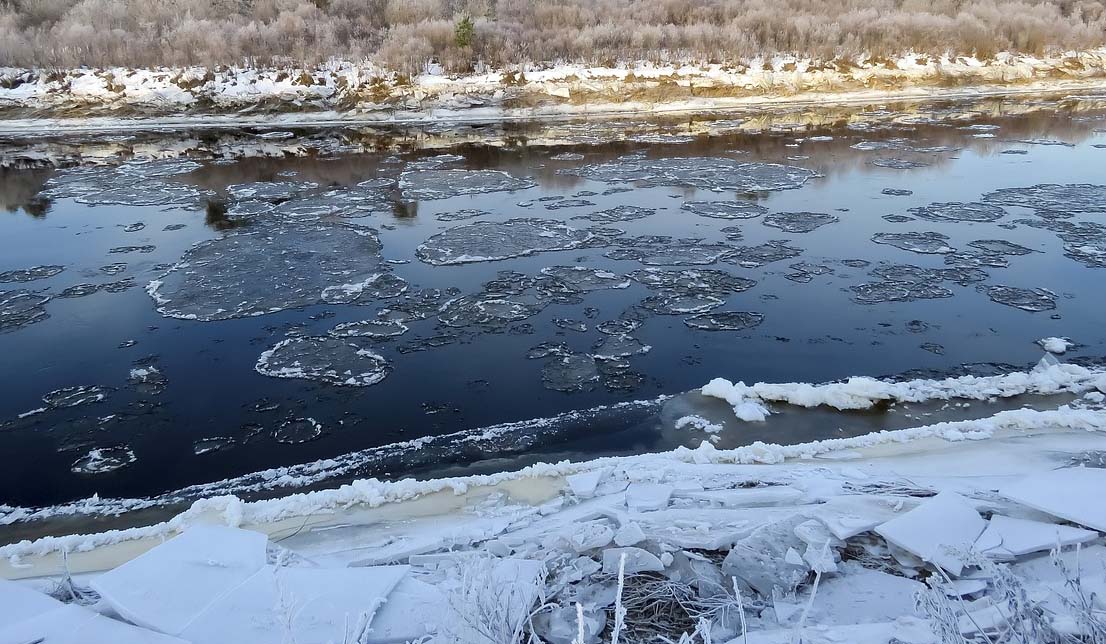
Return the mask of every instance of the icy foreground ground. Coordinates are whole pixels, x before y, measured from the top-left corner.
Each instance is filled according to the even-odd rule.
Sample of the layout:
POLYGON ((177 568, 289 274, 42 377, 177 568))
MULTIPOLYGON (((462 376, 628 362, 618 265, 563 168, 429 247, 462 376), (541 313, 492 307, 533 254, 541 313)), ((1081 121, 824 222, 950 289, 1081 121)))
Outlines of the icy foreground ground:
MULTIPOLYGON (((357 481, 343 488, 248 503, 231 496, 205 499, 165 524, 95 535, 51 537, 1 547, 0 580, 0 643, 53 642, 299 642, 552 642, 848 642, 862 644, 962 642, 1102 642, 1106 631, 1106 506, 1100 499, 1106 484, 1106 374, 1045 359, 1035 371, 1001 377, 894 384, 862 378, 830 385, 746 385, 718 380, 705 387, 734 405, 734 413, 778 401, 850 409, 914 397, 978 399, 1021 391, 1065 391, 1079 397, 1054 409, 1005 411, 983 418, 792 446, 757 444, 733 450, 717 450, 708 439, 695 450, 528 467, 520 472, 425 481, 357 481)), ((690 417, 684 424, 711 434, 711 423, 690 417)))

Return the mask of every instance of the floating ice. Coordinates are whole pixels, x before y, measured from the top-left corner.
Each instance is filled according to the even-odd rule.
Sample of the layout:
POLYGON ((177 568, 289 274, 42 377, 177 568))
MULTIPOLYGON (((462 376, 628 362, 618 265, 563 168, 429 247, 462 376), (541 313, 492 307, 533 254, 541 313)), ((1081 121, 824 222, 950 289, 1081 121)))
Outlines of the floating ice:
POLYGON ((353 187, 329 190, 321 194, 293 197, 283 201, 274 207, 271 212, 277 217, 287 220, 314 220, 325 217, 352 218, 366 217, 374 214, 395 212, 396 204, 385 191, 373 188, 353 187))
POLYGON ((157 395, 163 392, 168 385, 168 380, 155 364, 150 361, 143 361, 145 362, 131 369, 128 380, 128 384, 140 393, 147 395, 157 395))
POLYGON ((900 249, 921 254, 938 254, 951 253, 954 249, 946 243, 949 238, 945 235, 935 232, 906 232, 902 233, 877 233, 872 238, 873 243, 890 245, 900 249))
POLYGON ((416 249, 416 255, 423 262, 434 265, 446 265, 499 260, 530 255, 540 252, 575 249, 595 239, 594 233, 570 227, 559 221, 531 218, 521 218, 500 222, 478 222, 455 227, 434 235, 416 249))
POLYGON ((588 326, 584 321, 564 318, 554 318, 552 321, 555 326, 560 329, 583 333, 587 332, 588 326))
POLYGON ((994 222, 1006 215, 1004 208, 991 204, 974 202, 967 203, 957 202, 948 202, 946 203, 934 203, 927 206, 910 208, 908 212, 920 218, 931 221, 944 222, 994 222))
POLYGON ((769 212, 766 207, 748 201, 688 201, 681 206, 681 210, 687 211, 703 217, 730 220, 755 218, 769 212))
POLYGON ((76 298, 88 296, 101 291, 102 285, 97 284, 83 283, 66 288, 57 295, 58 298, 76 298))
POLYGON ((387 338, 400 336, 408 331, 408 326, 399 321, 386 319, 372 319, 340 324, 328 332, 333 337, 356 337, 387 338))
POLYGON ((545 365, 542 370, 542 382, 545 387, 557 391, 570 392, 590 390, 600 377, 599 371, 595 358, 586 354, 571 354, 556 357, 545 365))
POLYGON ((108 275, 116 275, 126 271, 128 265, 122 262, 110 264, 100 267, 100 271, 108 275))
POLYGON ((56 409, 76 407, 81 405, 100 402, 106 399, 111 390, 105 387, 97 386, 75 386, 52 391, 43 396, 42 400, 48 407, 56 409))
POLYGON ((851 286, 850 289, 853 293, 852 299, 856 302, 862 304, 873 304, 885 302, 907 302, 922 299, 935 299, 952 297, 953 293, 946 288, 936 285, 905 282, 875 282, 851 286))
POLYGON ((641 306, 647 310, 657 314, 668 315, 698 314, 712 310, 724 304, 725 300, 717 296, 704 293, 691 292, 679 293, 667 293, 651 296, 642 301, 641 306))
POLYGON ((41 295, 24 290, 15 290, 11 291, 0 291, 0 333, 14 331, 48 318, 49 314, 45 311, 45 304, 51 299, 47 296, 41 295))
POLYGON ((302 193, 317 189, 319 187, 317 183, 306 181, 300 182, 284 181, 276 182, 258 182, 228 185, 226 189, 227 193, 237 200, 255 199, 265 201, 286 201, 302 193))
POLYGON ((559 280, 578 292, 587 292, 606 289, 623 289, 630 286, 630 279, 626 276, 617 274, 606 270, 579 266, 552 266, 541 269, 541 273, 559 280))
POLYGON ((760 325, 764 319, 763 314, 754 312, 732 311, 720 311, 696 315, 683 320, 686 325, 695 329, 707 331, 738 331, 750 329, 760 325))
POLYGON ((760 245, 737 247, 732 254, 725 258, 725 262, 748 268, 756 268, 770 263, 792 259, 801 255, 803 251, 798 248, 787 245, 786 241, 773 240, 760 245))
POLYGON ((1018 256, 1036 252, 1031 249, 1009 241, 998 239, 985 239, 970 242, 967 246, 989 253, 1018 256))
POLYGON ((656 209, 630 205, 621 205, 586 215, 582 215, 574 216, 573 219, 586 220, 592 221, 598 223, 611 223, 631 221, 651 216, 656 213, 656 209))
POLYGON ((913 194, 913 191, 905 189, 886 188, 881 190, 881 194, 892 196, 909 196, 913 194))
POLYGON ((65 270, 64 266, 58 265, 46 265, 42 266, 37 266, 27 269, 22 269, 0 272, 0 283, 26 282, 50 278, 59 274, 65 270))
POLYGON ((273 439, 279 443, 290 444, 303 444, 320 438, 323 434, 323 425, 312 418, 291 418, 282 422, 272 433, 273 439))
POLYGON ((746 193, 799 188, 810 179, 818 175, 813 170, 787 165, 764 163, 740 163, 731 159, 698 157, 653 159, 628 156, 608 162, 558 170, 558 173, 578 176, 591 180, 612 183, 634 183, 644 186, 669 186, 698 188, 723 192, 741 192, 746 193))
POLYGON ((653 290, 666 291, 711 293, 721 295, 727 295, 745 291, 756 285, 755 281, 715 269, 700 269, 666 270, 654 268, 647 268, 634 271, 628 275, 634 280, 653 290))
POLYGON ((610 259, 636 261, 649 266, 676 266, 712 264, 733 252, 734 248, 728 245, 719 243, 708 243, 697 240, 677 240, 660 236, 644 236, 628 239, 622 239, 615 241, 620 247, 607 252, 604 256, 610 259))
POLYGON ((927 167, 930 163, 894 157, 876 158, 869 163, 874 166, 886 168, 903 170, 927 167))
POLYGON ((437 213, 434 217, 437 221, 448 222, 459 221, 483 217, 488 217, 493 214, 488 211, 475 209, 462 209, 457 211, 437 213))
POLYGON ((1038 312, 1056 309, 1056 295, 1050 291, 1041 288, 1031 289, 1001 285, 980 287, 988 296, 994 302, 1031 312, 1038 312))
POLYGON ((112 254, 128 254, 133 253, 148 254, 156 250, 156 246, 152 245, 136 245, 134 246, 124 246, 111 248, 108 252, 112 254))
POLYGON ((585 158, 583 154, 571 152, 563 152, 550 157, 550 160, 559 161, 579 161, 585 158))
POLYGON ((255 368, 260 374, 275 377, 314 380, 335 385, 364 387, 380 383, 392 369, 384 358, 348 340, 330 337, 306 337, 284 340, 260 355, 255 368))
POLYGON ((962 269, 983 267, 1000 268, 1008 267, 1010 262, 1006 256, 998 253, 976 250, 959 250, 943 255, 943 262, 948 266, 962 269))
POLYGON ((449 198, 458 196, 505 191, 515 191, 533 187, 538 184, 531 180, 513 177, 505 172, 494 170, 477 170, 440 169, 436 170, 406 171, 400 176, 399 187, 405 199, 414 200, 428 200, 449 198))
POLYGON ((555 210, 569 208, 575 208, 592 206, 597 205, 593 202, 585 199, 564 199, 545 205, 546 210, 555 210))
POLYGON ((136 456, 129 446, 120 445, 110 447, 94 448, 72 464, 70 469, 74 473, 91 475, 109 473, 127 466, 136 461, 136 456))
POLYGON ((234 446, 236 443, 234 439, 227 437, 210 437, 197 440, 193 442, 193 453, 198 456, 205 454, 224 450, 234 446))
POLYGON ((822 226, 838 222, 840 218, 825 213, 807 212, 783 212, 769 214, 762 221, 763 225, 779 229, 791 233, 809 233, 822 226))
POLYGON ((642 323, 641 320, 630 318, 621 318, 613 320, 607 320, 596 325, 596 330, 607 335, 618 335, 630 333, 640 327, 642 323))
POLYGON ((474 326, 482 326, 492 328, 500 328, 514 322, 522 321, 542 311, 548 302, 540 299, 535 294, 501 293, 481 293, 457 298, 448 303, 439 315, 439 320, 447 326, 460 328, 474 326))
MULTIPOLYGON (((209 321, 260 315, 322 302, 329 297, 345 302, 373 300, 376 296, 372 288, 388 271, 380 256, 381 244, 372 231, 340 225, 270 224, 253 226, 193 246, 165 275, 147 285, 147 291, 157 303, 159 313, 171 317, 209 321)), ((394 295, 395 280, 390 278, 385 286, 394 295)))
POLYGON ((646 353, 651 350, 650 346, 629 335, 606 335, 592 347, 592 354, 595 358, 603 360, 612 360, 646 353))
POLYGON ((1106 185, 1086 184, 1040 184, 1029 187, 1004 188, 985 194, 983 200, 990 203, 1008 206, 1018 206, 1040 210, 1069 214, 1106 212, 1106 185))

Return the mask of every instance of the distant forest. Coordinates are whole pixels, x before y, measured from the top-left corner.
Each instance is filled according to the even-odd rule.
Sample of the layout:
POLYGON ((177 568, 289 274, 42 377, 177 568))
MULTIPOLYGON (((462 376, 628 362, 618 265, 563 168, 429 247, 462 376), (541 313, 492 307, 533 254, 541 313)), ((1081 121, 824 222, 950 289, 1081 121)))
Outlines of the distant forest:
POLYGON ((823 60, 846 59, 862 54, 885 58, 907 52, 974 55, 985 58, 1003 50, 1039 54, 1053 51, 1097 47, 1106 43, 1106 0, 0 0, 0 66, 66 69, 80 66, 311 65, 330 59, 369 60, 400 73, 416 73, 432 59, 449 72, 466 72, 481 64, 497 67, 556 61, 607 65, 620 61, 741 63, 759 55, 792 54, 823 60))

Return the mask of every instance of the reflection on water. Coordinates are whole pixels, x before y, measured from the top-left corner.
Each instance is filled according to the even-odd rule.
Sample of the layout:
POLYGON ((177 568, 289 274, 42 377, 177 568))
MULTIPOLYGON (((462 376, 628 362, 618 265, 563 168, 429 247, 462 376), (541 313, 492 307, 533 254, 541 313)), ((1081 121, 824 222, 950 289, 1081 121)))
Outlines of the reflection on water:
MULTIPOLYGON (((694 396, 516 425, 503 424, 689 391, 716 376, 748 381, 822 381, 860 374, 940 373, 969 362, 1020 368, 1039 359, 1038 337, 1071 336, 1084 356, 1105 354, 1097 271, 1106 263, 1106 148, 1106 102, 1054 98, 745 113, 648 120, 497 125, 479 128, 297 130, 293 139, 260 138, 254 131, 99 134, 0 140, 0 273, 0 342, 5 391, 0 400, 0 442, 10 459, 0 473, 1 504, 44 505, 90 496, 148 496, 228 477, 221 491, 258 492, 276 475, 241 476, 279 466, 314 463, 284 472, 321 485, 357 475, 389 476, 500 467, 565 455, 625 453, 699 443, 703 434, 673 429, 679 415, 710 408, 694 396), (498 426, 475 439, 464 430, 498 426)), ((802 441, 914 424, 926 413, 973 416, 975 408, 901 414, 782 413, 765 424, 729 424, 719 440, 724 447, 760 440, 802 441)), ((211 492, 201 486, 167 501, 211 492)))

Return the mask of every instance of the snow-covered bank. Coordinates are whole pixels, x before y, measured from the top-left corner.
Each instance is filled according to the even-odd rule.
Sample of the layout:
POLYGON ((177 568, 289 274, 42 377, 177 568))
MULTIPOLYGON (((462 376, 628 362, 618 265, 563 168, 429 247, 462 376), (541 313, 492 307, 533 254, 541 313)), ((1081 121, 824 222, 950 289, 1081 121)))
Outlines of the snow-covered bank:
MULTIPOLYGON (((288 629, 306 642, 338 641, 357 624, 363 641, 512 642, 515 632, 533 632, 545 642, 566 642, 584 632, 583 642, 610 641, 616 629, 624 642, 700 629, 695 641, 746 642, 780 641, 939 642, 960 631, 1040 628, 1040 643, 1102 627, 1106 516, 1094 499, 1106 483, 1101 454, 1106 453, 1106 414, 1092 395, 1078 404, 1044 412, 1004 412, 983 420, 944 424, 804 446, 754 446, 725 452, 709 446, 663 454, 541 466, 514 473, 433 481, 361 482, 335 490, 251 503, 225 498, 204 500, 168 523, 122 533, 45 539, 1 547, 2 575, 42 589, 62 570, 61 549, 75 578, 58 595, 89 607, 67 609, 90 621, 98 611, 194 644, 211 641, 212 632, 238 632, 247 621, 258 628, 288 629), (326 598, 348 584, 395 578, 361 595, 363 606, 326 598), (187 529, 212 524, 237 526, 269 534, 269 557, 264 556, 264 540, 246 533, 187 529), (269 601, 218 590, 247 580, 269 601), (188 538, 133 558, 183 529, 188 538), (1046 553, 1060 545, 1067 548, 1054 565, 1046 553), (334 628, 326 638, 310 628, 334 628), (292 618, 307 609, 313 619, 292 618)), ((47 635, 53 621, 39 620, 24 635, 47 635)), ((19 587, 3 585, 0 591, 13 596, 19 587)))
POLYGON ((457 77, 428 73, 407 79, 369 64, 334 61, 312 69, 195 68, 150 70, 114 68, 59 71, 0 69, 0 113, 8 114, 3 131, 46 126, 76 130, 139 127, 184 127, 273 123, 284 126, 427 121, 487 121, 604 114, 697 111, 804 101, 843 102, 1033 92, 1055 89, 1078 91, 1101 89, 1106 72, 1106 48, 1039 57, 1002 53, 989 60, 908 55, 897 58, 823 62, 783 57, 753 60, 747 65, 659 65, 640 63, 607 68, 564 65, 518 71, 496 71, 457 77), (124 117, 159 117, 129 125, 124 117))

